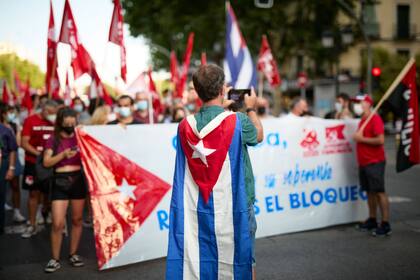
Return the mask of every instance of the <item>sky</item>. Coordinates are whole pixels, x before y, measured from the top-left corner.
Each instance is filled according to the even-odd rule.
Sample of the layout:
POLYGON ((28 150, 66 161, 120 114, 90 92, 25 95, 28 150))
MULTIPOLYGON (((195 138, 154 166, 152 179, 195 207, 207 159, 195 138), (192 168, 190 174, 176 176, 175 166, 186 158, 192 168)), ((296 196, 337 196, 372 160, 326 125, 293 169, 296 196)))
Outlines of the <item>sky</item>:
MULTIPOLYGON (((44 72, 46 68, 47 35, 49 16, 49 0, 0 0, 0 41, 12 44, 22 51, 28 59, 38 65, 44 72)), ((119 47, 107 41, 113 8, 112 0, 69 0, 79 33, 79 39, 84 45, 97 65, 97 69, 103 81, 122 90, 125 86, 120 78, 116 79, 120 72, 120 58, 119 47)), ((142 37, 135 38, 129 34, 128 25, 125 24, 124 29, 125 42, 127 55, 127 82, 128 86, 142 71, 147 69, 150 62, 150 50, 142 37)), ((59 74, 62 86, 65 82, 66 71, 70 70, 70 46, 60 43, 58 47, 59 74)), ((65 0, 52 0, 57 38, 59 34, 65 0)), ((76 87, 88 84, 91 79, 85 75, 76 81, 72 80, 72 71, 69 75, 70 84, 76 87)))

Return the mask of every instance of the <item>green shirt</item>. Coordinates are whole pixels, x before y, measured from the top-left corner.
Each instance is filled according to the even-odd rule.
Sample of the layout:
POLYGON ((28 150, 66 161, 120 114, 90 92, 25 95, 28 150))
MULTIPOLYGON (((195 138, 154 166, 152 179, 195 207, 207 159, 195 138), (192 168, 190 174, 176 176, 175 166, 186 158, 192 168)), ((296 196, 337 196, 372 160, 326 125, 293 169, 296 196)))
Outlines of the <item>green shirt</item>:
MULTIPOLYGON (((245 188, 246 186, 248 205, 254 204, 255 200, 255 185, 253 172, 247 148, 247 145, 252 146, 258 144, 257 137, 257 131, 254 125, 246 115, 242 113, 237 113, 242 125, 242 134, 243 156, 245 171, 245 188)), ((223 107, 217 106, 206 106, 202 107, 198 113, 194 115, 197 123, 197 130, 200 131, 212 120, 218 115, 224 111, 223 107)))

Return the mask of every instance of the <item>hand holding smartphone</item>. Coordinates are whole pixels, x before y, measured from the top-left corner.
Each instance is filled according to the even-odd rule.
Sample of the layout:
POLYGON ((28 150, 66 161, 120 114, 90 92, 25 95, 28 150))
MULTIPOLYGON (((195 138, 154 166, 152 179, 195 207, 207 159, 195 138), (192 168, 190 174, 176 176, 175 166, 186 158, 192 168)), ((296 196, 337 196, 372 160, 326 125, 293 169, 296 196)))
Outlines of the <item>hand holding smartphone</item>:
POLYGON ((228 93, 228 98, 229 100, 233 100, 234 102, 230 107, 231 110, 234 111, 238 111, 242 109, 244 105, 244 96, 247 95, 251 96, 251 89, 230 89, 228 93))

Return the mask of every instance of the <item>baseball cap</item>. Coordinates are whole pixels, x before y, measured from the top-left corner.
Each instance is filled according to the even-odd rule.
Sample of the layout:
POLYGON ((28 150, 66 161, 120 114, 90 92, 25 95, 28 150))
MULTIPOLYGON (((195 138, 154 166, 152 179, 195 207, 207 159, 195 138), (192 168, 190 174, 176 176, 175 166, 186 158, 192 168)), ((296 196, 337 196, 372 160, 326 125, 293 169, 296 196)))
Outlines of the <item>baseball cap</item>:
POLYGON ((354 100, 354 101, 359 102, 363 101, 368 102, 372 107, 374 103, 372 98, 369 95, 365 94, 363 95, 357 95, 354 100))

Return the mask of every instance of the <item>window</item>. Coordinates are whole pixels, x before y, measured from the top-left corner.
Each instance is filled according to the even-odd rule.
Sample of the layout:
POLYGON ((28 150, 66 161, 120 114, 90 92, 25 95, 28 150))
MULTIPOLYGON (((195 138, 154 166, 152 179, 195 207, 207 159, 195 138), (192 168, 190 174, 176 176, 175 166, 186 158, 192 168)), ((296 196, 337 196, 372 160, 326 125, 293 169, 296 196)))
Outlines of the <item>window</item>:
POLYGON ((397 5, 397 26, 396 35, 397 39, 409 39, 410 37, 410 6, 408 5, 404 5, 401 4, 397 5))

